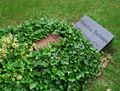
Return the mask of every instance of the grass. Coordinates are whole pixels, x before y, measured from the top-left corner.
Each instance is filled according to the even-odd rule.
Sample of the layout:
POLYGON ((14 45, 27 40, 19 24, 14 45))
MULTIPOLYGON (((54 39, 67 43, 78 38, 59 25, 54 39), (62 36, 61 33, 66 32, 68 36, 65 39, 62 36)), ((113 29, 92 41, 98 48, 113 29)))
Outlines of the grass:
POLYGON ((9 25, 16 25, 26 20, 33 19, 37 19, 40 17, 45 15, 51 18, 57 18, 63 20, 63 19, 68 21, 72 23, 74 23, 78 20, 84 15, 88 15, 106 28, 110 31, 115 35, 115 38, 110 46, 105 50, 104 51, 112 55, 112 59, 110 63, 108 68, 104 71, 104 75, 103 76, 98 78, 93 81, 92 85, 88 86, 87 91, 107 91, 107 89, 111 89, 111 91, 120 91, 120 47, 119 49, 120 43, 120 33, 119 29, 120 23, 120 0, 0 0, 0 28, 5 27, 9 25))

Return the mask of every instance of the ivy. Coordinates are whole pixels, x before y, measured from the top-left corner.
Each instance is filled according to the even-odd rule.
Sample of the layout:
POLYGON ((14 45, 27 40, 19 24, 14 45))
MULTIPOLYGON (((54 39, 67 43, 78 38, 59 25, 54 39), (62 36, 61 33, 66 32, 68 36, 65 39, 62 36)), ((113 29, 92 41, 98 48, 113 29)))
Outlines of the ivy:
POLYGON ((65 22, 57 20, 44 18, 39 19, 41 20, 27 21, 17 26, 7 27, 9 28, 0 29, 0 90, 3 91, 78 91, 82 90, 84 86, 88 80, 98 75, 99 67, 101 62, 100 58, 100 54, 92 47, 91 43, 90 43, 85 39, 80 31, 78 31, 70 25, 65 22), (45 38, 51 33, 57 34, 61 37, 60 39, 60 43, 50 44, 49 43, 48 47, 38 51, 33 50, 32 45, 35 41, 44 38, 45 38))

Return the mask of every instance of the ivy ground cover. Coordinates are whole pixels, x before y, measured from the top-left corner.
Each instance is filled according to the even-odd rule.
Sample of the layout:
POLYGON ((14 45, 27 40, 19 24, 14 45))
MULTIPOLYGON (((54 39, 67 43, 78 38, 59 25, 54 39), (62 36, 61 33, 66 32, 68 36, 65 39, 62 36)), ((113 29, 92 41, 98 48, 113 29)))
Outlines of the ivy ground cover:
POLYGON ((44 18, 39 19, 41 20, 27 21, 25 22, 15 27, 16 26, 7 27, 9 28, 0 29, 0 90, 3 91, 78 91, 83 90, 88 80, 92 78, 97 76, 99 69, 100 62, 101 62, 99 53, 95 50, 89 42, 83 37, 81 32, 76 30, 70 25, 65 22, 57 20, 50 19, 44 18), (32 46, 34 42, 40 39, 45 38, 51 33, 56 34, 60 36, 60 41, 61 42, 57 43, 48 44, 48 47, 44 48, 40 48, 42 49, 37 51, 33 50, 33 46, 32 46))

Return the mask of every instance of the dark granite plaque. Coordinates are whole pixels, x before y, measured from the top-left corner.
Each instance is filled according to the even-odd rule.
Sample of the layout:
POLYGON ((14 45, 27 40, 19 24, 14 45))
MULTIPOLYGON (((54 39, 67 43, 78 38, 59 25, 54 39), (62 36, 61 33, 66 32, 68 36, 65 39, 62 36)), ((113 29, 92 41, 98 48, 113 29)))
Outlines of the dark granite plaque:
POLYGON ((96 22, 87 16, 82 17, 75 25, 75 28, 80 29, 83 33, 93 45, 93 47, 97 49, 99 51, 101 51, 114 37, 112 33, 111 33, 96 22))

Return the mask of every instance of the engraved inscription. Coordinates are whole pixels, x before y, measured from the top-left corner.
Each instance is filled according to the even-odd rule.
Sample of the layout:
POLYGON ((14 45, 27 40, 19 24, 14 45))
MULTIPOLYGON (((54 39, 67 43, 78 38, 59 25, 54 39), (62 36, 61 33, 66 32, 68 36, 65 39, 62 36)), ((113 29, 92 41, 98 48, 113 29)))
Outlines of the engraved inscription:
POLYGON ((80 29, 83 33, 86 38, 92 43, 94 48, 98 49, 98 51, 100 51, 115 37, 111 34, 113 33, 111 33, 104 28, 96 22, 87 16, 85 16, 81 18, 80 21, 79 21, 75 24, 75 28, 80 29))
POLYGON ((87 22, 86 24, 84 20, 81 20, 81 24, 87 28, 92 32, 94 31, 94 33, 94 34, 100 38, 102 40, 107 43, 108 41, 108 40, 101 36, 97 31, 97 30, 94 29, 94 30, 91 28, 92 27, 87 24, 87 22))
POLYGON ((94 35, 96 35, 105 42, 107 43, 109 41, 107 40, 100 35, 97 31, 96 29, 94 33, 96 34, 94 35))
POLYGON ((87 25, 88 24, 83 21, 85 20, 81 20, 81 24, 87 28, 92 32, 93 30, 89 27, 91 26, 87 25))

